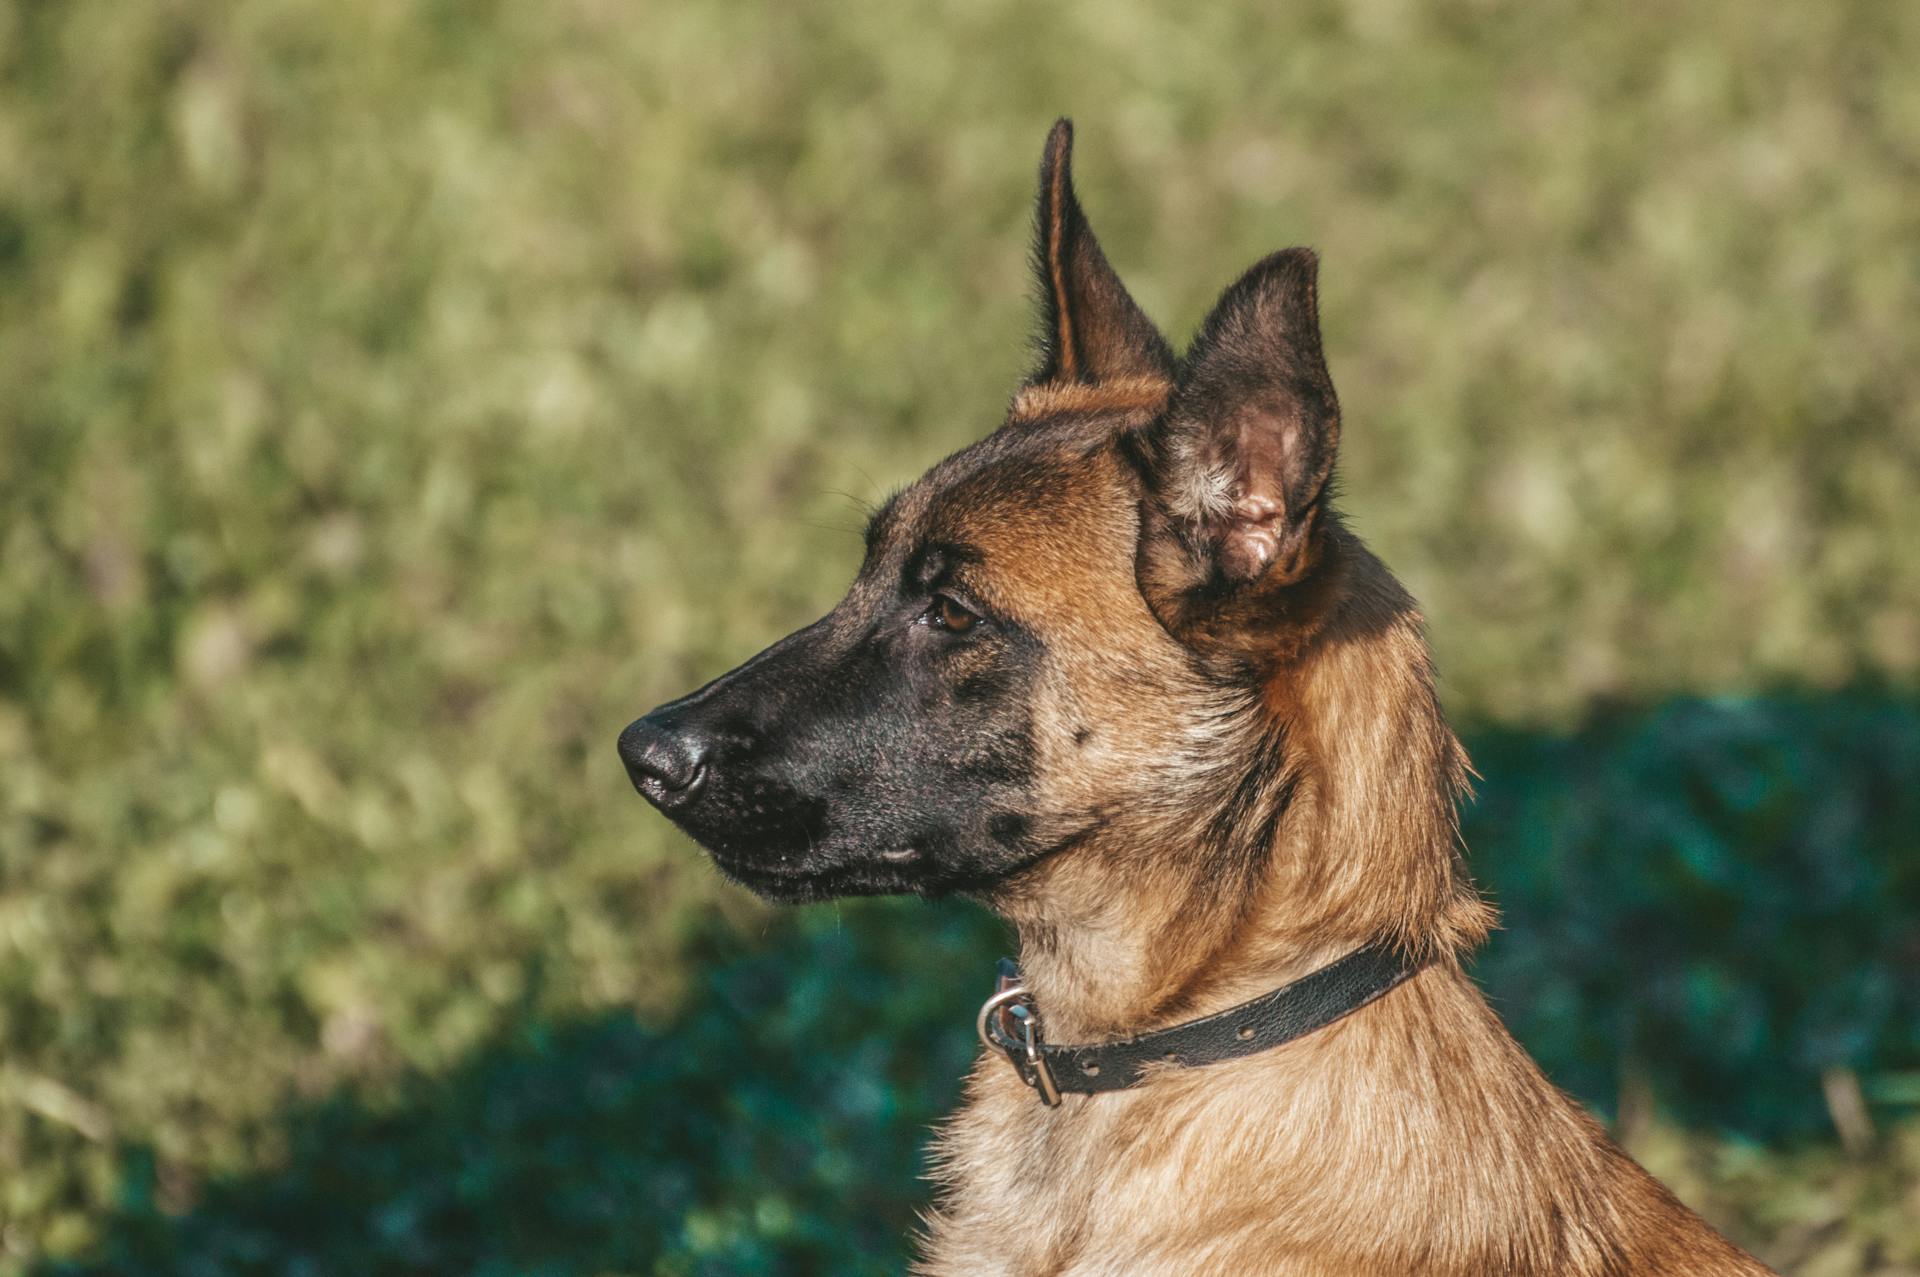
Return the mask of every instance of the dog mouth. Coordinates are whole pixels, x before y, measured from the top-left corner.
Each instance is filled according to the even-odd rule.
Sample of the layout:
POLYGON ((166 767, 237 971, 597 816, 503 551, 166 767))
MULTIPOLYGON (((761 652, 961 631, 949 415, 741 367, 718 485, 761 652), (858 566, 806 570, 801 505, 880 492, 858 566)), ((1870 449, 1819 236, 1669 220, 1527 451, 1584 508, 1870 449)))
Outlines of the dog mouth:
POLYGON ((920 848, 903 847, 865 856, 855 862, 826 864, 785 864, 709 850, 708 856, 723 875, 765 899, 778 903, 803 903, 848 896, 897 894, 927 891, 931 884, 926 876, 912 871, 925 859, 920 848))
POLYGON ((708 857, 725 877, 773 903, 798 904, 845 897, 911 894, 932 898, 994 892, 1034 867, 1085 842, 1107 826, 1105 816, 1093 816, 1049 842, 1025 849, 1022 853, 978 871, 969 871, 916 840, 877 851, 860 851, 847 859, 821 860, 815 847, 804 857, 791 858, 764 850, 756 854, 743 854, 737 842, 718 850, 706 846, 708 857))

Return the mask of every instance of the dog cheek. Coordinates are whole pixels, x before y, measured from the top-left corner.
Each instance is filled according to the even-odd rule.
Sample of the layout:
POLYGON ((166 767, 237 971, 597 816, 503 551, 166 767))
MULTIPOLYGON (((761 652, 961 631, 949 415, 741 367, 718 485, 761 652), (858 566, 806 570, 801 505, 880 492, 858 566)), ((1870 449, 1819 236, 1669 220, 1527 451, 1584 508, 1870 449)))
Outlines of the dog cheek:
POLYGON ((1017 852, 1023 850, 1030 837, 1031 822, 1027 816, 1016 812, 1001 812, 989 819, 988 831, 993 840, 1009 850, 1017 852))

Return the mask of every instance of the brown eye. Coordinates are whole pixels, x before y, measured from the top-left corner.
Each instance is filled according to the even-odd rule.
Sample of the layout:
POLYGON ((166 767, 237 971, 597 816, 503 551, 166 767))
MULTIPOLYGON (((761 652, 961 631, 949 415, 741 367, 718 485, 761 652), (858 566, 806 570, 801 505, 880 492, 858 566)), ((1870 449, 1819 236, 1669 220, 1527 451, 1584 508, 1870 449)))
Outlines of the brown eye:
POLYGON ((945 595, 936 595, 925 617, 926 622, 934 627, 954 633, 963 633, 971 629, 979 620, 978 616, 945 595))

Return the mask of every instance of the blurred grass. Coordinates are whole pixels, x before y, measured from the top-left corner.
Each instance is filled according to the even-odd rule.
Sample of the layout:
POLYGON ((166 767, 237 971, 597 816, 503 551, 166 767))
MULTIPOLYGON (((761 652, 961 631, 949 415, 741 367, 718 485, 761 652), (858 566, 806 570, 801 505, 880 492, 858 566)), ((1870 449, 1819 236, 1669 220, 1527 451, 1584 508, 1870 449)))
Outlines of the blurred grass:
POLYGON ((105 4, 23 0, 0 8, 0 1083, 0 1272, 92 1244, 132 1146, 151 1150, 160 1207, 189 1208, 206 1179, 278 1165, 289 1100, 445 1071, 521 1023, 627 1006, 654 1017, 681 1005, 687 944, 715 909, 750 931, 769 925, 630 798, 609 746, 621 724, 818 612, 852 570, 860 505, 992 424, 1025 359, 1028 184, 1047 122, 1077 116, 1083 194, 1110 252, 1150 311, 1180 333, 1245 263, 1286 242, 1321 248, 1330 355, 1348 414, 1346 484, 1357 523, 1428 604, 1454 710, 1513 727, 1567 722, 1592 702, 1696 690, 1912 682, 1920 667, 1920 366, 1913 358, 1920 244, 1920 8, 1889 2, 1776 7, 1364 2, 1271 7, 799 6, 305 2, 105 4))

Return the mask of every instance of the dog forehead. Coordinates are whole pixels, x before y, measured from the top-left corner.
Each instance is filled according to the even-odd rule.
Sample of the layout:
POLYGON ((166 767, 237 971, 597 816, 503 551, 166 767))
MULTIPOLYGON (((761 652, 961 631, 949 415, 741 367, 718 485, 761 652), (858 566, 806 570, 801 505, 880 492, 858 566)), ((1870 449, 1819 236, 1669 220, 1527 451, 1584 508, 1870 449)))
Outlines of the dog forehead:
POLYGON ((1060 497, 1113 478, 1112 455, 1120 427, 1131 423, 1083 417, 1034 422, 1015 419, 984 438, 948 456, 884 502, 870 519, 866 535, 870 550, 883 554, 903 549, 925 539, 935 523, 945 533, 989 512, 1012 513, 1022 506, 1044 510, 1060 497))
POLYGON ((946 551, 933 560, 956 565, 956 582, 988 607, 1045 631, 1084 616, 1123 613, 1131 602, 1150 619, 1133 579, 1140 495, 1138 478, 1120 454, 1114 423, 1072 418, 1042 423, 1014 422, 940 462, 885 503, 869 521, 867 560, 849 598, 879 607, 933 550, 946 551))
POLYGON ((999 459, 935 486, 929 494, 923 526, 929 539, 972 545, 985 560, 1013 559, 1047 548, 1048 543, 1059 538, 1081 539, 1088 529, 1084 526, 1117 498, 1098 459, 1044 452, 999 459))
POLYGON ((999 443, 984 440, 972 457, 962 453, 952 471, 930 473, 922 521, 923 541, 967 547, 970 556, 969 583, 993 606, 1031 617, 1062 606, 1078 609, 1103 606, 1106 591, 1132 592, 1138 496, 1110 446, 1091 445, 1078 434, 1034 433, 999 443))

